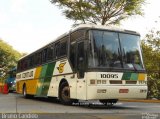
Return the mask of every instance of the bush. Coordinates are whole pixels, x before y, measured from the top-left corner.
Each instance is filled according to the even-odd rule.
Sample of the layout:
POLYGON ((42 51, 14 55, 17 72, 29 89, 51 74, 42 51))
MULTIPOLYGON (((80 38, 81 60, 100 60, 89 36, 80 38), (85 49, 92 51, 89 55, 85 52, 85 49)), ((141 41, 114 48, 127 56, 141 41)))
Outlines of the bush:
POLYGON ((151 77, 148 77, 148 84, 147 82, 148 86, 148 93, 147 98, 150 98, 148 99, 153 98, 160 99, 160 79, 155 79, 151 77))

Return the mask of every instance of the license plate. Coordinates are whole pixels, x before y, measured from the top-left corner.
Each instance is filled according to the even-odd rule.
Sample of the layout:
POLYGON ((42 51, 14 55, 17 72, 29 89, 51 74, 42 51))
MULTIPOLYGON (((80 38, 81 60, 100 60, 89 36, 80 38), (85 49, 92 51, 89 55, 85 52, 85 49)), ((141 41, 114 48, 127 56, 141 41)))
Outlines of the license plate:
POLYGON ((130 91, 127 89, 119 89, 119 93, 128 93, 130 91))

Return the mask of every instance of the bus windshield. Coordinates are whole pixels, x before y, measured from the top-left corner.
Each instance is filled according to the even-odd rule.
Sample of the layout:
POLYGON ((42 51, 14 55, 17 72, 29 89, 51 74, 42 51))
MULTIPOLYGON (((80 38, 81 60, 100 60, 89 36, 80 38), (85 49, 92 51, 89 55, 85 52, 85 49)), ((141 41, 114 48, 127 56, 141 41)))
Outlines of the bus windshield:
POLYGON ((139 35, 135 35, 124 33, 115 32, 98 30, 93 30, 91 31, 90 40, 90 48, 88 57, 88 64, 90 68, 100 68, 121 69, 140 70, 144 70, 144 68, 142 60, 142 56, 140 46, 140 37, 139 35))

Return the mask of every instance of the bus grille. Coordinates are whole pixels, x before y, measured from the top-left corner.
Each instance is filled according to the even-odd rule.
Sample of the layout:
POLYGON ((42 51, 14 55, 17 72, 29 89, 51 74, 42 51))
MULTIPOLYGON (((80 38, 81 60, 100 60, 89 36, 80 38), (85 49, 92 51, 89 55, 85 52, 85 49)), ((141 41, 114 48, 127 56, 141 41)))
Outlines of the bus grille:
POLYGON ((126 84, 137 84, 137 81, 126 81, 126 84))
POLYGON ((116 81, 118 80, 110 80, 110 84, 122 84, 122 81, 120 80, 116 81))
POLYGON ((137 84, 137 81, 127 81, 123 82, 122 80, 110 80, 110 82, 109 80, 110 84, 137 84))

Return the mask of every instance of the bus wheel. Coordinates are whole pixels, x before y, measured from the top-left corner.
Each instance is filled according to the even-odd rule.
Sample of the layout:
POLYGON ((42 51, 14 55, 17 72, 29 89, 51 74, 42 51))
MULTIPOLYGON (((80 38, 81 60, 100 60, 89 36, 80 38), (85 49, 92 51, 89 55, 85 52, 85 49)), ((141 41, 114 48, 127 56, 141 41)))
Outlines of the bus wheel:
POLYGON ((105 100, 99 100, 100 102, 107 106, 112 106, 117 103, 118 99, 105 99, 107 100, 103 99, 105 100))
POLYGON ((24 84, 23 89, 23 97, 27 98, 26 86, 24 84))
POLYGON ((27 93, 27 89, 25 84, 23 87, 23 97, 25 98, 29 98, 34 97, 32 95, 28 95, 27 93))
POLYGON ((65 105, 71 105, 72 103, 72 99, 70 99, 70 89, 67 83, 65 82, 64 82, 60 85, 59 98, 61 103, 65 105))

